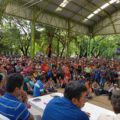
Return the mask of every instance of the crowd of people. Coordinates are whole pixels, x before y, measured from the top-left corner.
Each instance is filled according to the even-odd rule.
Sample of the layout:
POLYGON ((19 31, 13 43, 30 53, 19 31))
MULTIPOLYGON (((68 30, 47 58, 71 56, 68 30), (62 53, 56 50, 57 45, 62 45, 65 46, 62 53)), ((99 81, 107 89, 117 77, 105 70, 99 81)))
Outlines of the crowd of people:
MULTIPOLYGON (((78 80, 87 87, 88 91, 88 96, 93 90, 96 94, 100 94, 100 91, 97 89, 100 88, 104 92, 103 90, 106 89, 105 85, 107 84, 109 90, 116 83, 119 87, 120 85, 120 66, 120 62, 118 61, 102 59, 91 58, 91 59, 84 58, 78 59, 68 58, 70 59, 57 58, 53 58, 49 59, 42 56, 41 57, 37 57, 33 60, 27 57, 9 57, 1 56, 0 59, 0 74, 3 78, 3 79, 1 84, 5 84, 7 74, 8 75, 11 73, 20 73, 23 75, 24 79, 24 83, 23 90, 29 94, 33 95, 34 97, 51 92, 55 92, 57 87, 58 88, 64 88, 66 84, 70 81, 74 80, 78 80)), ((0 92, 0 94, 3 94, 4 89, 4 85, 2 85, 0 92)))
MULTIPOLYGON (((56 92, 58 88, 66 88, 66 84, 67 85, 72 82, 79 81, 80 84, 85 86, 86 90, 83 91, 87 93, 86 94, 88 99, 92 97, 92 93, 95 93, 96 95, 107 94, 110 100, 114 90, 119 89, 120 85, 120 61, 116 60, 108 60, 100 58, 68 58, 69 59, 63 58, 49 58, 42 56, 36 57, 32 59, 28 57, 21 56, 23 57, 13 57, 15 56, 10 57, 0 56, 0 95, 3 97, 0 97, 0 102, 5 100, 2 99, 8 99, 12 98, 11 94, 18 98, 17 99, 13 98, 16 103, 17 108, 23 109, 27 112, 20 114, 16 113, 16 116, 12 115, 13 112, 12 109, 10 116, 6 113, 7 117, 9 116, 11 119, 11 116, 14 116, 14 120, 15 118, 24 116, 25 118, 24 114, 26 115, 26 119, 23 120, 27 120, 28 119, 32 120, 33 118, 27 110, 28 109, 25 109, 30 107, 28 103, 27 102, 27 96, 28 94, 34 97, 40 96, 51 92, 56 92), (24 81, 19 83, 20 79, 24 79, 22 80, 24 81), (18 99, 21 101, 19 104, 18 99), (13 76, 13 81, 11 80, 12 78, 13 76), (14 84, 16 86, 13 88, 14 84), (22 105, 23 102, 25 106, 22 105), (19 90, 17 89, 15 88, 19 88, 19 90), (23 88, 20 87, 23 86, 23 88), (16 93, 17 90, 17 95, 16 93), (19 91, 19 96, 18 94, 19 91)), ((9 107, 14 109, 15 106, 11 106, 11 100, 10 102, 10 106, 8 105, 9 107)), ((0 113, 1 113, 6 109, 5 107, 4 109, 5 105, 0 113)), ((3 103, 1 104, 5 104, 7 103, 3 103)), ((42 120, 46 120, 46 117, 45 119, 42 120)))

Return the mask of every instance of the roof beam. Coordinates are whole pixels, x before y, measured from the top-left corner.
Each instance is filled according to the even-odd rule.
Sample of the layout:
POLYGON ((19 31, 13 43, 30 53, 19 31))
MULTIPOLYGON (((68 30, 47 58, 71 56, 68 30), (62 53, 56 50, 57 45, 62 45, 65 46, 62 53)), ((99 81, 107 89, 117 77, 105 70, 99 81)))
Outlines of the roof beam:
MULTIPOLYGON (((45 0, 48 2, 55 5, 56 6, 61 8, 72 13, 73 14, 77 15, 83 18, 86 18, 86 16, 82 15, 71 10, 65 7, 62 7, 52 1, 48 0, 45 0)), ((93 20, 92 20, 90 21, 97 22, 93 20)), ((71 17, 68 19, 73 19, 71 17)), ((80 22, 83 24, 81 21, 80 22)))
MULTIPOLYGON (((79 5, 73 1, 70 2, 72 3, 80 8, 84 9, 90 13, 93 12, 85 8, 81 5, 79 5)), ((77 14, 75 14, 70 17, 71 18, 72 18, 77 14)), ((92 22, 96 23, 96 21, 92 21, 92 22)), ((80 12, 80 11, 81 10, 77 11, 80 12)), ((83 24, 84 24, 84 23, 83 22, 83 24)))
MULTIPOLYGON (((45 9, 47 6, 45 6, 42 8, 36 6, 34 7, 37 9, 37 11, 41 11, 49 14, 54 16, 58 16, 58 17, 68 20, 69 19, 71 21, 77 24, 80 24, 83 25, 83 26, 88 27, 87 25, 83 25, 83 23, 82 23, 80 21, 78 22, 69 18, 66 18, 61 15, 58 15, 58 14, 45 10, 45 9)), ((33 3, 30 6, 26 7, 23 5, 22 7, 24 6, 24 8, 22 9, 29 8, 29 7, 32 7, 32 10, 34 10, 33 6, 35 5, 35 3, 33 3)), ((38 12, 38 15, 35 16, 39 16, 40 15, 39 12, 38 12)), ((21 4, 25 4, 23 2, 20 2, 21 4)), ((52 1, 52 0, 49 0, 49 1, 52 1)), ((36 3, 38 3, 37 1, 36 3)), ((47 5, 49 5, 48 3, 47 5)), ((49 3, 49 2, 48 2, 49 3)), ((27 4, 27 3, 26 3, 27 4)), ((40 13, 41 13, 41 12, 40 13)), ((37 18, 37 17, 36 18, 37 18)))
MULTIPOLYGON (((94 26, 94 32, 93 30, 94 34, 107 34, 108 33, 109 35, 110 31, 109 32, 110 28, 106 28, 109 27, 111 24, 112 26, 113 27, 112 23, 111 22, 111 21, 108 20, 111 18, 105 18, 105 19, 94 26), (106 29, 107 29, 107 30, 106 31, 106 29), (102 30, 103 30, 103 31, 102 32, 102 30)), ((116 27, 116 33, 114 34, 116 34, 120 33, 120 30, 118 25, 120 22, 116 25, 115 22, 116 22, 120 21, 120 16, 119 18, 120 14, 120 11, 116 11, 118 12, 113 13, 111 16, 112 21, 113 22, 115 27, 116 27)))
MULTIPOLYGON (((99 29, 94 32, 94 34, 98 33, 98 32, 107 27, 111 24, 111 22, 109 23, 104 26, 99 27, 99 29)), ((116 18, 116 19, 112 21, 115 22, 116 22, 120 20, 120 18, 116 18)), ((114 34, 119 34, 117 32, 114 34)), ((119 33, 120 33, 120 32, 119 31, 119 33)))
MULTIPOLYGON (((118 9, 115 5, 111 4, 109 5, 113 6, 117 11, 118 9)), ((110 2, 108 0, 104 0, 106 2, 110 2)))
POLYGON ((7 6, 12 0, 4 0, 0 1, 0 21, 2 17, 5 10, 7 6))
MULTIPOLYGON (((75 5, 84 9, 90 13, 94 12, 93 11, 87 8, 82 6, 82 5, 77 4, 75 1, 71 1, 71 3, 73 3, 75 5)), ((100 15, 96 14, 96 16, 101 17, 100 15)))
MULTIPOLYGON (((67 23, 68 19, 67 19, 64 17, 48 12, 46 12, 45 10, 43 11, 42 12, 37 19, 37 21, 35 22, 37 22, 48 25, 52 26, 57 28, 66 29, 68 28, 67 23)), ((33 10, 31 6, 30 8, 24 7, 23 9, 22 4, 16 2, 12 2, 14 3, 9 4, 6 9, 5 13, 9 15, 18 17, 30 20, 32 20, 32 18, 31 14, 33 10)), ((71 31, 83 34, 88 34, 88 27, 72 20, 70 20, 70 24, 73 26, 74 26, 71 30, 71 31)))
MULTIPOLYGON (((114 22, 113 22, 110 14, 104 9, 102 9, 102 10, 108 17, 111 22, 111 23, 113 27, 114 33, 116 33, 116 29, 114 25, 114 22)), ((96 5, 95 3, 91 2, 88 0, 86 1, 88 2, 97 8, 100 8, 101 9, 100 6, 96 5)))

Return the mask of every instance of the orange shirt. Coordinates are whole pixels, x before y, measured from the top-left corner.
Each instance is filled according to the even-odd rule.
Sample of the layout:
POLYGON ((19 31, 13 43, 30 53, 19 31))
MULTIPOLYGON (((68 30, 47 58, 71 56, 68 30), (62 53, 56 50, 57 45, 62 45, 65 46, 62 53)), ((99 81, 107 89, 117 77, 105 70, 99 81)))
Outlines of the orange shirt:
POLYGON ((48 64, 42 64, 41 66, 41 70, 47 72, 48 72, 49 68, 48 64))

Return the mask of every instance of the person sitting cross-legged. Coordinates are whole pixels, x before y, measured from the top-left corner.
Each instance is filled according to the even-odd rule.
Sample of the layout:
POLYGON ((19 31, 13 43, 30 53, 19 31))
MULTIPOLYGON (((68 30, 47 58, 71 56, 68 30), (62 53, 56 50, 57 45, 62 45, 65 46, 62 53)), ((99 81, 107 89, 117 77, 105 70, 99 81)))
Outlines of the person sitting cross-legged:
POLYGON ((51 100, 47 105, 43 114, 42 119, 43 120, 89 120, 89 118, 87 114, 81 110, 81 107, 83 107, 86 99, 87 89, 84 85, 81 85, 80 81, 73 81, 69 83, 68 83, 65 88, 64 95, 64 97, 56 97, 51 100))

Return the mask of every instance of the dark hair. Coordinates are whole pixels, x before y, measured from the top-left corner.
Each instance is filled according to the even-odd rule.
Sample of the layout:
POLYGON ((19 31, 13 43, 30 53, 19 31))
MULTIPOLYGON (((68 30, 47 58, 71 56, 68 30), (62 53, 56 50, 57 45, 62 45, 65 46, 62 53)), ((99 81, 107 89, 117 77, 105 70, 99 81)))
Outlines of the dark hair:
POLYGON ((7 80, 6 87, 6 91, 11 93, 14 92, 15 88, 18 88, 16 87, 20 88, 21 88, 21 87, 23 84, 23 76, 21 74, 17 73, 13 73, 9 75, 7 80))
POLYGON ((87 91, 87 89, 84 85, 79 82, 81 81, 73 81, 69 83, 68 83, 65 88, 64 95, 64 97, 69 98, 67 99, 72 100, 72 98, 77 98, 79 100, 82 95, 82 93, 87 91))
POLYGON ((38 75, 36 78, 36 80, 41 80, 42 82, 44 78, 43 75, 38 75))
POLYGON ((114 112, 116 113, 120 113, 120 89, 113 91, 113 94, 111 98, 111 102, 113 106, 114 112))
POLYGON ((0 83, 2 81, 3 77, 4 76, 0 74, 0 83))

